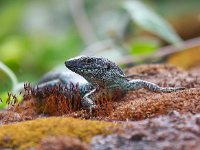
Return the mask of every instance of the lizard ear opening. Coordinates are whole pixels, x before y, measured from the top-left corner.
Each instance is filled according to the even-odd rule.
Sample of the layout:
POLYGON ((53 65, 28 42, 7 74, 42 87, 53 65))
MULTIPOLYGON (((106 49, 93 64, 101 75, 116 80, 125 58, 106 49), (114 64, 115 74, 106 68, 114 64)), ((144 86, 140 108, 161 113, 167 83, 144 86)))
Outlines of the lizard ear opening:
POLYGON ((124 75, 119 74, 119 76, 123 78, 128 78, 124 75))

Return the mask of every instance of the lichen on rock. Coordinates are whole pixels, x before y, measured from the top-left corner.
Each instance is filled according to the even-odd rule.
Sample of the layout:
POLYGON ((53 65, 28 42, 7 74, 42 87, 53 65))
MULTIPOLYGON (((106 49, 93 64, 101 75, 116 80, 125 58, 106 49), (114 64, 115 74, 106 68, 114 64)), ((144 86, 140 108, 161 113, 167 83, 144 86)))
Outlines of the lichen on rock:
POLYGON ((81 120, 72 118, 56 117, 52 117, 50 118, 45 118, 37 119, 32 121, 28 121, 14 124, 4 125, 0 127, 0 147, 7 148, 11 148, 24 149, 32 147, 42 140, 44 138, 50 136, 67 136, 71 137, 78 138, 82 141, 86 142, 90 142, 90 141, 93 136, 101 134, 101 135, 105 135, 110 133, 113 131, 108 127, 115 126, 115 124, 111 123, 87 120, 81 120))

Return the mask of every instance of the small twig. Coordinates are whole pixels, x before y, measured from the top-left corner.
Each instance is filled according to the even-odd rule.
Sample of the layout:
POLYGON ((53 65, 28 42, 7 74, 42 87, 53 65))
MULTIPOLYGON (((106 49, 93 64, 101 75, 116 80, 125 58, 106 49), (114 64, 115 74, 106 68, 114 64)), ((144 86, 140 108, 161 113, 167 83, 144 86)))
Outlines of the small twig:
POLYGON ((120 64, 130 65, 137 64, 139 62, 154 62, 152 61, 156 62, 156 61, 168 56, 172 55, 170 54, 175 54, 175 53, 183 51, 191 48, 194 47, 198 46, 200 42, 200 38, 198 37, 199 38, 190 39, 192 40, 183 41, 181 46, 179 46, 179 48, 175 46, 171 45, 164 47, 163 47, 159 49, 154 53, 152 55, 142 56, 137 57, 131 56, 127 56, 122 59, 119 63, 120 64))
POLYGON ((162 57, 178 52, 188 49, 192 47, 194 47, 200 45, 199 42, 200 44, 200 37, 198 37, 196 38, 182 42, 180 46, 178 47, 176 47, 172 45, 161 48, 151 57, 162 57))

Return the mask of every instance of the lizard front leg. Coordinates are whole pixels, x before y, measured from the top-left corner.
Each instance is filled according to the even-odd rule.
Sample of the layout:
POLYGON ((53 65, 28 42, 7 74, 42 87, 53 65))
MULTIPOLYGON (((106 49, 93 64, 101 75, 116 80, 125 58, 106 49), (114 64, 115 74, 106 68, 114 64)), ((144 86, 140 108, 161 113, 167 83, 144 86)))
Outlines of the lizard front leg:
POLYGON ((96 104, 95 106, 94 101, 98 99, 101 95, 101 91, 97 90, 98 89, 93 89, 93 90, 86 94, 85 95, 82 99, 81 102, 82 106, 90 109, 90 113, 92 110, 92 109, 96 108, 96 104))
POLYGON ((142 80, 131 80, 131 82, 130 80, 126 86, 125 86, 127 91, 132 90, 137 90, 143 88, 145 88, 149 90, 149 91, 158 92, 172 92, 185 89, 184 87, 161 87, 156 84, 146 81, 142 80))

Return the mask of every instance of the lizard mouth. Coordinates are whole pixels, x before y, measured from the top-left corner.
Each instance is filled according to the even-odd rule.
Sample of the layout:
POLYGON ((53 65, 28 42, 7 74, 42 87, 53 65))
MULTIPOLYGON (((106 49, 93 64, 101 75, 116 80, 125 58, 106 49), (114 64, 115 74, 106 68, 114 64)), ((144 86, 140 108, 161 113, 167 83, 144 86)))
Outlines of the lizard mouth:
POLYGON ((85 69, 84 67, 81 67, 81 65, 72 61, 65 61, 65 66, 69 69, 75 70, 79 70, 84 68, 85 69))
POLYGON ((80 74, 78 73, 82 73, 86 72, 87 69, 85 69, 75 66, 66 66, 68 69, 74 72, 80 74))

